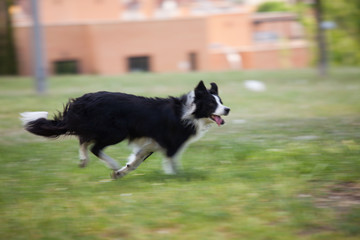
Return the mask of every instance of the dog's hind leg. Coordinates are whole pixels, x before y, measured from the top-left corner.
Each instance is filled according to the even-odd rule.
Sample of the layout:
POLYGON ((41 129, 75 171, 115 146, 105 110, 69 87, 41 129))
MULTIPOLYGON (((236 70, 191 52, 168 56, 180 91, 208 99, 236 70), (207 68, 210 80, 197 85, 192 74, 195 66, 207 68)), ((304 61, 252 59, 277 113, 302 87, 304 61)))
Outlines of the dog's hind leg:
POLYGON ((110 168, 115 171, 119 169, 120 168, 117 162, 113 159, 107 155, 102 151, 106 146, 101 145, 97 143, 96 142, 92 148, 91 147, 91 152, 96 156, 107 164, 109 168, 110 168))
POLYGON ((143 162, 154 153, 151 150, 147 149, 141 149, 137 151, 130 155, 128 162, 124 167, 119 170, 114 172, 113 178, 119 178, 124 176, 130 172, 134 170, 143 162))
POLYGON ((133 149, 133 153, 131 154, 125 167, 124 167, 119 170, 114 172, 113 178, 119 178, 124 176, 130 172, 134 170, 149 157, 156 151, 159 150, 159 146, 156 141, 153 140, 148 138, 139 138, 141 139, 136 139, 131 142, 130 143, 133 149))
POLYGON ((83 168, 86 167, 89 161, 88 150, 89 143, 87 142, 85 142, 80 139, 79 156, 80 160, 79 167, 83 168))

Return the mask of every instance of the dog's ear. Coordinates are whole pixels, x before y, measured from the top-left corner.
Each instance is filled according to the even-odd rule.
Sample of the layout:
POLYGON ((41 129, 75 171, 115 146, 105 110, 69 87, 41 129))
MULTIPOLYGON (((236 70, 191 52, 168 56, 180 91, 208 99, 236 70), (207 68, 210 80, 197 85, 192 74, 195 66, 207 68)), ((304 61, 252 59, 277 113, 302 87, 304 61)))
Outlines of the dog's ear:
POLYGON ((211 94, 219 95, 218 94, 218 88, 217 84, 213 82, 212 84, 211 82, 211 89, 209 90, 211 94))
POLYGON ((198 97, 203 95, 207 93, 207 90, 203 82, 204 81, 200 81, 196 88, 195 89, 195 96, 198 97))

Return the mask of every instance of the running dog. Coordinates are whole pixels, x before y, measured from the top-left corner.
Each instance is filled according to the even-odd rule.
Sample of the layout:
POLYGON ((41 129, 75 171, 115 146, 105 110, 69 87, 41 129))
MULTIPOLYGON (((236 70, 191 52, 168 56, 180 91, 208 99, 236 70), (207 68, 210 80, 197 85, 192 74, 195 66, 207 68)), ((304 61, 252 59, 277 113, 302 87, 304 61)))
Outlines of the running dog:
POLYGON ((179 97, 157 98, 149 98, 116 92, 102 92, 89 93, 75 99, 70 99, 64 108, 63 112, 55 115, 53 119, 47 119, 48 112, 27 112, 21 113, 22 119, 25 129, 31 133, 49 138, 56 138, 62 135, 74 135, 79 138, 80 146, 79 152, 80 162, 80 167, 84 167, 89 163, 88 149, 89 145, 92 153, 107 164, 113 170, 112 177, 117 178, 122 177, 134 170, 154 152, 159 151, 164 155, 163 168, 166 174, 176 174, 180 167, 179 156, 188 144, 200 138, 210 127, 211 123, 215 123, 219 126, 225 123, 221 116, 229 115, 230 108, 224 106, 218 94, 218 88, 215 83, 211 83, 211 88, 207 89, 201 80, 194 90, 179 97), (116 144, 127 139, 133 151, 124 167, 120 167, 117 162, 103 152, 107 146, 116 144))

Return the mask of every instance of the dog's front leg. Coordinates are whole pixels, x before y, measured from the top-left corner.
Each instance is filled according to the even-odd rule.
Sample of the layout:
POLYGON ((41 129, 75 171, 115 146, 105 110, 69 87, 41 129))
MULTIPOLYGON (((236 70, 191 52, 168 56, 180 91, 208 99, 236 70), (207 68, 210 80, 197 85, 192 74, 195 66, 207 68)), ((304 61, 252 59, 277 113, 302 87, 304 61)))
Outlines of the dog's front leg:
POLYGON ((163 164, 162 164, 164 172, 169 175, 174 175, 178 173, 178 172, 182 167, 178 157, 165 157, 163 160, 163 164))

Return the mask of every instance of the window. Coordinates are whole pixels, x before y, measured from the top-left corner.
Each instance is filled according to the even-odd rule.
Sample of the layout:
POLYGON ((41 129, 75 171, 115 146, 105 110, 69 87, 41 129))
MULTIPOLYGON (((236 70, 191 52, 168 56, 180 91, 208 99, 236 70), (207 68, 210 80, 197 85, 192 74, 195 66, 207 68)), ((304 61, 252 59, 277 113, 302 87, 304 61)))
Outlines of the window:
POLYGON ((150 71, 150 57, 146 56, 140 56, 138 57, 129 57, 128 60, 128 71, 131 72, 146 72, 150 71))
POLYGON ((62 60, 60 61, 55 61, 54 64, 54 73, 57 74, 77 74, 79 73, 78 62, 77 60, 62 60))

